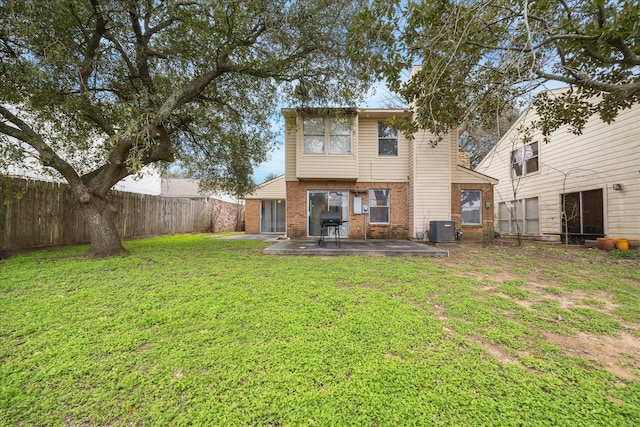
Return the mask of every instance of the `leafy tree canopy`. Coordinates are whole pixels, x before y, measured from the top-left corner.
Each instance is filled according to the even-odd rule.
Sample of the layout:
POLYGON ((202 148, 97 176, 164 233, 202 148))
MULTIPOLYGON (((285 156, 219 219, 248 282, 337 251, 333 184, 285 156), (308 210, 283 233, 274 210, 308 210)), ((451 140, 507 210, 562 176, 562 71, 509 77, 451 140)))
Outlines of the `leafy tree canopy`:
MULTIPOLYGON (((368 71, 347 60, 350 17, 360 2, 302 1, 165 1, 39 0, 3 3, 0 16, 0 48, 3 84, 0 90, 3 122, 0 131, 30 145, 44 164, 52 166, 69 180, 102 181, 110 187, 114 180, 154 162, 179 160, 203 178, 235 178, 222 181, 241 193, 252 163, 261 161, 274 140, 269 127, 283 93, 302 82, 311 90, 310 99, 320 104, 343 102, 352 98, 368 81, 368 71), (90 143, 100 139, 100 147, 90 143), (12 110, 8 105, 20 106, 12 110)), ((2 142, 5 149, 9 142, 5 137, 2 142)))
POLYGON ((29 155, 37 158, 44 167, 55 170, 71 184, 77 199, 88 207, 105 198, 114 183, 150 164, 178 161, 195 178, 201 178, 237 195, 248 192, 252 184, 250 177, 253 165, 262 161, 275 142, 271 124, 284 97, 292 96, 296 87, 303 88, 306 105, 342 105, 353 102, 355 94, 364 94, 372 76, 375 45, 351 43, 367 25, 361 19, 355 26, 353 18, 368 2, 364 0, 339 1, 325 0, 256 0, 234 1, 204 0, 26 0, 0 2, 0 165, 13 164, 29 155))
MULTIPOLYGON (((597 113, 606 123, 614 120, 618 112, 640 100, 640 7, 638 1, 576 0, 551 1, 503 0, 450 0, 440 1, 377 2, 367 13, 388 17, 386 24, 394 27, 396 37, 387 43, 388 65, 384 72, 391 87, 399 92, 408 103, 413 103, 418 114, 411 125, 440 133, 447 131, 452 124, 474 123, 487 125, 496 120, 496 115, 512 110, 525 95, 533 93, 548 81, 565 83, 570 89, 562 95, 553 97, 544 92, 536 98, 535 104, 542 116, 537 124, 546 136, 563 124, 570 124, 576 132, 580 132, 587 118, 597 113), (418 62, 422 66, 409 82, 404 83, 399 70, 418 62)), ((372 30, 369 35, 372 40, 377 38, 372 30)))

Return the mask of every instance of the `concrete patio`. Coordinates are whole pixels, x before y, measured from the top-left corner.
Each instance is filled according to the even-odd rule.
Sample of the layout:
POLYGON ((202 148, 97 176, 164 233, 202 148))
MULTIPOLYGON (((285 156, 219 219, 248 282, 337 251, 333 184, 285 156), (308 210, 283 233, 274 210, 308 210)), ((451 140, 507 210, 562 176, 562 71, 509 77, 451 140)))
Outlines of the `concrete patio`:
POLYGON ((283 240, 263 250, 263 254, 284 255, 316 255, 327 256, 350 255, 389 256, 449 257, 449 250, 413 241, 405 240, 342 240, 339 246, 331 239, 327 239, 325 248, 319 247, 317 239, 293 239, 291 240, 283 240))

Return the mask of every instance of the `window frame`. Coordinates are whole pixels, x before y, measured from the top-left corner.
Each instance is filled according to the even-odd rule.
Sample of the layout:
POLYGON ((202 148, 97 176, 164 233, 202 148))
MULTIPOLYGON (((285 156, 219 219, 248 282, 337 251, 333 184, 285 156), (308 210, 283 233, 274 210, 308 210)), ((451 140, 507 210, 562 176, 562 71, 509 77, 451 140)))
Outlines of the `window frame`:
POLYGON ((328 126, 328 143, 329 147, 328 154, 335 155, 342 155, 351 154, 352 150, 351 149, 351 122, 350 118, 344 117, 329 117, 328 120, 325 117, 326 126, 328 126), (343 137, 348 136, 348 151, 334 151, 334 146, 339 146, 342 144, 336 144, 337 137, 343 137), (343 128, 342 130, 344 133, 335 133, 334 129, 341 130, 339 127, 342 123, 346 123, 346 133, 343 128))
POLYGON ((540 213, 539 198, 535 197, 523 199, 524 209, 523 219, 525 226, 525 230, 527 235, 540 235, 540 213), (535 200, 535 212, 538 214, 535 216, 530 215, 534 209, 531 209, 530 206, 535 200))
POLYGON ((521 235, 540 235, 540 201, 539 197, 531 197, 503 202, 498 203, 498 232, 513 235, 518 234, 518 227, 519 225, 521 235), (532 204, 533 200, 536 200, 537 215, 532 215, 532 209, 526 208, 532 204), (507 218, 505 220, 500 214, 506 209, 507 218), (506 226, 507 231, 503 230, 506 226))
POLYGON ((511 179, 515 179, 532 174, 540 170, 539 161, 539 150, 540 146, 537 140, 528 144, 526 144, 511 151, 510 158, 510 173, 511 179), (527 155, 527 148, 530 148, 531 154, 527 155), (535 163, 535 170, 528 170, 532 168, 535 163))
POLYGON ((390 189, 386 188, 377 188, 373 189, 369 189, 368 193, 369 201, 369 223, 373 225, 383 225, 390 224, 390 202, 391 194, 390 189), (386 221, 373 221, 374 216, 373 214, 374 208, 377 212, 377 210, 381 210, 386 209, 386 221), (376 196, 376 192, 382 192, 386 196, 385 205, 373 204, 379 200, 376 196))
POLYGON ((602 188, 595 188, 597 189, 583 190, 560 194, 560 218, 561 222, 560 229, 562 233, 595 234, 604 234, 604 208, 605 196, 602 188), (568 221, 569 230, 565 227, 565 223, 567 212, 564 211, 569 208, 573 211, 568 221), (597 227, 592 220, 597 219, 597 227), (573 205, 570 208, 569 204, 573 205))
POLYGON ((377 121, 378 143, 378 156, 383 157, 399 157, 399 142, 398 131, 390 126, 386 125, 384 121, 377 121), (381 145, 382 141, 395 141, 395 148, 394 153, 383 153, 381 149, 381 145), (395 137, 389 137, 381 134, 381 127, 384 127, 385 130, 389 130, 395 133, 395 137))
POLYGON ((324 154, 326 150, 326 127, 325 122, 323 117, 316 117, 313 116, 309 117, 303 117, 303 154, 324 154), (322 151, 308 151, 307 148, 308 147, 307 140, 308 135, 310 137, 322 137, 322 151), (307 133, 307 122, 312 120, 322 120, 322 133, 307 133))
POLYGON ((352 144, 353 121, 351 117, 306 116, 302 117, 303 125, 302 135, 303 143, 302 152, 306 155, 329 155, 333 156, 348 155, 353 155, 352 144), (322 120, 322 133, 307 133, 306 121, 310 120, 322 120), (318 138, 322 137, 322 150, 315 151, 307 150, 311 146, 307 141, 312 141, 311 138, 318 138), (337 142, 339 138, 346 138, 341 144, 337 142), (340 123, 344 123, 346 129, 340 129, 340 123), (346 147, 348 150, 339 149, 346 147))
POLYGON ((461 219, 461 224, 464 226, 481 226, 483 221, 482 212, 482 189, 461 189, 461 213, 460 211, 461 219), (471 192, 479 194, 479 205, 475 208, 471 209, 467 208, 466 210, 469 211, 473 210, 478 212, 478 216, 479 220, 478 222, 465 222, 465 218, 464 211, 465 213, 464 198, 464 193, 466 192, 472 193, 471 192))

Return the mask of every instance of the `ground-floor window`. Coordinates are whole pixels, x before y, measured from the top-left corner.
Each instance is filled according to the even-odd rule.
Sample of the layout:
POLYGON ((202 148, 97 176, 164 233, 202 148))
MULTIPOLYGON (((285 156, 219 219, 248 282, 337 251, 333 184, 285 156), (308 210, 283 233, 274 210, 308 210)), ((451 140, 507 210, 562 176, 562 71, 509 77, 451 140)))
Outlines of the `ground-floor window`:
POLYGON ((525 199, 499 203, 498 210, 498 231, 503 234, 539 234, 539 211, 538 198, 529 198, 525 199))
POLYGON ((371 224, 388 224, 390 221, 390 189, 369 189, 370 221, 371 224))
POLYGON ((583 191, 564 194, 560 196, 561 217, 562 219, 561 229, 563 233, 590 234, 604 234, 603 197, 602 189, 583 191))
POLYGON ((524 200, 525 210, 524 214, 525 222, 525 228, 526 234, 539 234, 539 213, 538 198, 530 198, 524 200))
POLYGON ((286 212, 285 201, 280 199, 281 200, 261 200, 261 233, 286 233, 286 212))
POLYGON ((482 225, 482 214, 481 210, 482 202, 482 194, 481 190, 462 190, 461 191, 461 207, 462 225, 482 225))

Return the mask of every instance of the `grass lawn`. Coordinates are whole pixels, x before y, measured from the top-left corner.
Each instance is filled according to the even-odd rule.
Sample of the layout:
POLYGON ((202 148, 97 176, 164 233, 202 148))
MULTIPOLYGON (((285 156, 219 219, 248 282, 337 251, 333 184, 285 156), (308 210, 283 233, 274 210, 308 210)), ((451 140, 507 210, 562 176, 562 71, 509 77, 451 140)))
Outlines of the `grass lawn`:
POLYGON ((213 235, 183 235, 125 242, 130 257, 96 260, 82 258, 86 246, 24 253, 0 262, 0 426, 103 426, 158 425, 257 426, 566 425, 640 425, 640 259, 617 258, 599 251, 546 246, 460 245, 451 248, 451 258, 317 257, 281 257, 262 254, 265 242, 220 240, 213 235))

